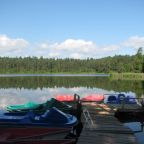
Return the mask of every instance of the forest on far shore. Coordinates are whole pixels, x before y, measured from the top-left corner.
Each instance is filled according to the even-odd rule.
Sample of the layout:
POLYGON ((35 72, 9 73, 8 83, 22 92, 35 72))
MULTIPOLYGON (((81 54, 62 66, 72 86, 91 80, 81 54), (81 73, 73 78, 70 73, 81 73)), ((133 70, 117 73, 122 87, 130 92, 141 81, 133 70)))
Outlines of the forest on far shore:
POLYGON ((144 60, 143 49, 144 48, 140 47, 135 55, 130 56, 128 55, 116 55, 113 57, 107 57, 99 59, 90 58, 84 59, 77 59, 67 58, 63 59, 57 58, 59 59, 51 58, 47 58, 39 57, 41 58, 33 57, 17 57, 13 58, 9 57, 0 57, 0 73, 3 74, 23 73, 111 73, 115 72, 120 73, 129 73, 127 72, 134 73, 144 73, 144 60))

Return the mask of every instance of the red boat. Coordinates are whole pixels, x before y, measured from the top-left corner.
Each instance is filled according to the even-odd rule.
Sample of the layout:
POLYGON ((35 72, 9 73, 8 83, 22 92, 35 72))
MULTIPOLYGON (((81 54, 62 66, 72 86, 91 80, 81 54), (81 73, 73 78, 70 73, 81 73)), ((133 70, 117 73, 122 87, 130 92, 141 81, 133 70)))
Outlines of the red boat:
POLYGON ((13 127, 1 127, 0 130, 0 143, 5 143, 11 141, 20 141, 26 139, 28 140, 33 139, 38 139, 36 140, 43 139, 47 140, 52 139, 63 139, 67 136, 71 129, 72 128, 51 128, 35 127, 29 127, 25 128, 21 127, 17 128, 13 127))
POLYGON ((89 95, 85 97, 81 98, 81 101, 90 102, 100 102, 104 100, 104 95, 98 94, 93 94, 89 95))
POLYGON ((58 95, 57 94, 56 99, 62 102, 64 101, 67 102, 74 101, 74 96, 72 95, 58 95))
POLYGON ((54 98, 57 100, 63 102, 75 102, 73 101, 78 102, 80 101, 80 96, 77 94, 72 95, 66 94, 62 95, 58 95, 54 98))

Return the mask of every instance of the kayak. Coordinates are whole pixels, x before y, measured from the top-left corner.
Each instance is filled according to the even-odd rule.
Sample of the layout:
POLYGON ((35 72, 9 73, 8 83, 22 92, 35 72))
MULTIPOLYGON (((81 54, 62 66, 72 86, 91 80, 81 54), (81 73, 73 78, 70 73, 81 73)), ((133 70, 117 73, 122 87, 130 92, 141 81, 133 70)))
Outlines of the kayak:
POLYGON ((72 127, 76 125, 77 123, 77 118, 75 116, 68 114, 65 113, 54 107, 49 110, 47 110, 44 114, 38 115, 37 115, 31 111, 26 114, 27 115, 21 116, 10 116, 4 115, 4 114, 0 116, 0 125, 2 125, 9 126, 7 125, 16 126, 38 126, 55 127, 72 127))
POLYGON ((96 102, 100 102, 104 100, 104 95, 96 94, 92 94, 90 95, 89 95, 85 97, 81 98, 81 101, 85 101, 96 102))

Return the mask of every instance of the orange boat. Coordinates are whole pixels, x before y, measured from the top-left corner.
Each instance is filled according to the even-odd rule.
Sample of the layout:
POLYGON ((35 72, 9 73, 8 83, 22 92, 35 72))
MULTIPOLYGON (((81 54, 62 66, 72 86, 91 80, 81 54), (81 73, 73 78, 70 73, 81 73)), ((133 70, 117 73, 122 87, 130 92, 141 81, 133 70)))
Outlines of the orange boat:
POLYGON ((98 94, 93 94, 89 95, 85 97, 81 98, 81 101, 96 102, 100 102, 104 100, 104 95, 98 94))

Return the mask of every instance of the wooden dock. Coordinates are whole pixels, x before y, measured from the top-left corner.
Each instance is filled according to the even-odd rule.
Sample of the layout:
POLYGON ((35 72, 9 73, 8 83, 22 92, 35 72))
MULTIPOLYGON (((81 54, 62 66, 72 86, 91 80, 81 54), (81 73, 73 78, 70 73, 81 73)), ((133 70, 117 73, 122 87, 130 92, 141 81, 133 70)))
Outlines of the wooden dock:
POLYGON ((115 106, 111 107, 107 105, 103 104, 89 103, 83 103, 83 109, 84 111, 82 116, 82 120, 84 124, 84 127, 80 136, 78 140, 77 144, 96 144, 94 143, 103 144, 137 144, 137 141, 135 136, 133 132, 129 128, 125 126, 117 120, 114 116, 114 112, 115 106))

